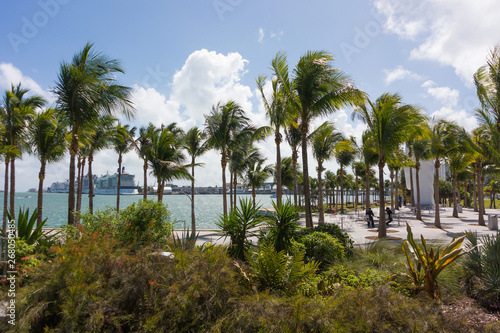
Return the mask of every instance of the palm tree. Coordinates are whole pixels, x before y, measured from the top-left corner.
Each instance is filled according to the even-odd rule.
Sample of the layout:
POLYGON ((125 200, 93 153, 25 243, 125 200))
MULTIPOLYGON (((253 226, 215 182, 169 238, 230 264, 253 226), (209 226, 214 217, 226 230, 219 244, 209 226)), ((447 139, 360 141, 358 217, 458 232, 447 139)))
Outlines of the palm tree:
MULTIPOLYGON (((325 174, 325 180, 326 188, 330 188, 331 189, 330 198, 330 209, 333 209, 331 205, 335 205, 335 187, 337 184, 337 176, 332 171, 328 170, 325 174)), ((327 194, 328 196, 328 191, 327 194)))
POLYGON ((266 158, 258 158, 252 160, 247 170, 246 174, 246 178, 245 180, 246 184, 252 188, 252 194, 253 206, 256 207, 255 196, 256 198, 256 189, 262 186, 265 182, 272 174, 273 166, 271 165, 264 165, 266 158))
MULTIPOLYGON (((285 95, 279 84, 277 77, 275 77, 271 80, 272 88, 272 95, 268 99, 264 92, 264 88, 266 77, 261 75, 260 75, 256 81, 263 100, 266 112, 266 116, 268 117, 275 136, 276 152, 276 173, 277 195, 277 207, 280 208, 282 201, 282 182, 280 170, 281 170, 281 158, 280 145, 282 141, 281 128, 286 128, 286 126, 292 122, 292 113, 287 108, 287 104, 285 95)), ((279 61, 278 56, 276 56, 272 61, 272 63, 279 61)))
POLYGON ((209 115, 205 115, 205 119, 206 133, 208 137, 207 141, 210 148, 217 149, 221 154, 222 181, 223 193, 223 216, 227 216, 226 178, 226 168, 229 149, 233 138, 233 134, 248 126, 249 120, 245 115, 243 110, 235 101, 230 101, 224 104, 220 102, 216 105, 212 107, 212 110, 209 115))
POLYGON ((369 99, 366 104, 361 104, 354 111, 353 116, 356 116, 369 126, 366 131, 370 136, 378 154, 379 180, 379 193, 380 197, 378 238, 382 238, 386 237, 384 188, 384 175, 383 170, 387 160, 391 153, 397 149, 412 136, 418 125, 427 119, 416 106, 403 104, 401 97, 397 94, 393 94, 385 93, 378 98, 374 104, 369 99))
POLYGON ((344 195, 343 197, 344 189, 344 168, 349 165, 354 161, 356 154, 356 145, 355 140, 352 136, 349 140, 344 140, 340 142, 336 145, 335 150, 336 160, 340 167, 340 171, 341 205, 341 214, 344 214, 344 195))
MULTIPOLYGON (((474 82, 476 86, 477 94, 482 106, 482 110, 490 115, 495 123, 498 132, 500 132, 500 46, 496 46, 491 52, 486 64, 479 68, 474 75, 474 82)), ((496 147, 500 152, 500 145, 496 147)), ((496 143, 500 144, 500 141, 496 143)))
POLYGON ((205 134, 196 127, 192 127, 186 134, 183 141, 183 146, 191 157, 191 175, 192 179, 191 184, 191 217, 192 231, 193 235, 196 231, 195 214, 195 204, 194 200, 195 190, 195 166, 200 166, 200 164, 196 164, 195 159, 202 155, 206 152, 208 148, 205 139, 205 134))
POLYGON ((289 80, 288 68, 285 53, 278 53, 272 63, 272 67, 283 89, 292 108, 298 117, 298 125, 302 135, 302 153, 304 180, 305 208, 306 216, 306 227, 312 228, 311 194, 310 193, 307 148, 307 140, 311 123, 316 117, 329 114, 344 106, 352 105, 356 102, 360 102, 365 99, 365 94, 353 86, 348 76, 340 70, 332 67, 333 55, 324 51, 310 51, 301 57, 294 70, 293 80, 289 80))
POLYGON ((45 175, 46 164, 61 161, 66 153, 67 143, 65 136, 66 132, 66 127, 57 118, 56 110, 52 109, 47 110, 35 116, 32 123, 30 124, 28 140, 31 153, 37 156, 41 164, 39 175, 38 197, 37 206, 38 211, 37 226, 42 222, 43 204, 43 186, 45 175))
POLYGON ((185 158, 181 151, 182 143, 179 130, 175 127, 175 123, 167 126, 162 125, 158 131, 154 131, 151 140, 151 149, 147 151, 149 165, 151 166, 153 175, 157 178, 158 188, 157 192, 158 202, 162 202, 166 182, 175 179, 181 179, 192 180, 191 176, 187 170, 187 166, 183 165, 185 158))
POLYGON ((147 157, 149 152, 152 148, 152 144, 151 139, 157 129, 155 127, 151 122, 146 129, 144 126, 139 129, 139 136, 134 142, 135 148, 138 154, 143 161, 143 200, 147 200, 148 190, 147 179, 148 161, 147 157))
POLYGON ((336 131, 335 126, 330 122, 325 122, 313 132, 310 137, 312 142, 312 148, 313 154, 318 163, 317 171, 318 173, 318 204, 319 216, 318 223, 324 223, 325 219, 324 217, 323 194, 322 173, 324 170, 323 163, 332 157, 337 146, 344 138, 342 134, 336 131))
MULTIPOLYGON (((419 177, 419 172, 421 168, 421 161, 432 159, 432 155, 430 147, 430 141, 428 138, 430 135, 430 129, 428 124, 424 124, 422 128, 422 135, 417 137, 410 141, 411 145, 412 156, 414 157, 415 178, 416 196, 417 201, 416 206, 416 219, 422 220, 421 209, 420 184, 419 177)), ((412 191, 412 196, 414 195, 412 191)))
POLYGON ((372 170, 371 168, 377 163, 378 159, 378 154, 373 140, 369 132, 365 132, 362 136, 362 146, 360 152, 362 160, 364 166, 365 186, 365 210, 370 208, 370 194, 372 170))
POLYGON ((281 161, 281 173, 282 185, 287 188, 289 192, 293 191, 294 187, 294 175, 293 162, 291 157, 283 157, 281 161))
POLYGON ((89 201, 89 210, 90 214, 93 214, 93 201, 94 195, 93 172, 92 167, 94 158, 94 154, 104 149, 108 148, 111 143, 111 139, 113 134, 113 129, 116 119, 114 116, 107 114, 100 116, 99 124, 98 122, 89 137, 88 147, 88 173, 89 191, 88 195, 89 201))
POLYGON ((298 204, 297 196, 298 194, 297 164, 298 158, 298 151, 302 136, 300 131, 296 125, 296 120, 286 128, 286 139, 292 150, 293 177, 294 181, 293 189, 294 195, 294 204, 296 208, 298 204))
MULTIPOLYGON (((27 96, 29 89, 23 89, 20 82, 17 86, 11 85, 10 91, 6 91, 1 104, 0 113, 0 119, 4 127, 4 132, 5 144, 18 150, 20 154, 11 154, 8 159, 10 162, 10 212, 12 217, 15 218, 15 162, 16 158, 21 156, 22 151, 25 149, 25 145, 23 144, 26 126, 35 115, 35 110, 42 107, 45 103, 44 98, 38 95, 27 96)), ((7 196, 7 191, 3 194, 7 196)))
POLYGON ((114 130, 112 138, 113 147, 115 151, 118 155, 118 169, 117 192, 116 211, 119 212, 120 206, 120 193, 121 183, 122 167, 123 155, 127 153, 133 149, 133 145, 135 132, 136 128, 134 127, 130 128, 130 125, 124 125, 118 124, 114 130))
POLYGON ((352 169, 355 177, 355 209, 357 212, 357 208, 359 204, 359 179, 363 177, 365 174, 365 167, 363 162, 359 161, 354 161, 352 165, 352 169))
POLYGON ((68 224, 74 224, 75 196, 75 158, 79 149, 79 138, 80 130, 85 127, 93 127, 98 121, 100 114, 111 114, 119 110, 129 118, 133 115, 132 103, 130 99, 131 89, 118 84, 116 74, 124 72, 119 61, 97 52, 92 49, 93 45, 88 42, 82 50, 74 56, 71 63, 62 62, 56 85, 53 91, 57 98, 57 105, 69 126, 71 131, 69 180, 68 211, 68 224))
POLYGON ((440 198, 439 193, 439 170, 442 160, 449 156, 461 150, 460 142, 458 141, 460 128, 454 123, 446 120, 441 119, 439 120, 434 120, 430 126, 430 147, 431 155, 434 160, 435 173, 434 176, 434 193, 435 215, 435 221, 434 223, 436 227, 441 228, 439 209, 440 198))
POLYGON ((4 192, 3 215, 3 220, 2 229, 5 234, 7 227, 7 218, 9 190, 9 170, 10 160, 14 157, 20 157, 21 153, 17 147, 10 145, 5 145, 4 128, 3 123, 1 126, 2 130, 0 132, 2 136, 1 136, 0 155, 3 159, 5 164, 4 183, 4 192))

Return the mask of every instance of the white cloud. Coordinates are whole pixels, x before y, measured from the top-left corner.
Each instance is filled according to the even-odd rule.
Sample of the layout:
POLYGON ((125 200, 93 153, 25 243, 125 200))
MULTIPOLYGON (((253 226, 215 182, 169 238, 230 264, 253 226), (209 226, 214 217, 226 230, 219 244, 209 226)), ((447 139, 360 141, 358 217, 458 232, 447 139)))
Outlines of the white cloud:
POLYGON ((55 98, 52 94, 40 87, 41 86, 31 78, 23 74, 21 70, 16 67, 11 63, 0 63, 0 89, 5 90, 11 90, 11 84, 17 85, 18 83, 22 83, 22 87, 30 90, 29 94, 35 94, 43 96, 47 101, 49 105, 55 101, 55 98))
POLYGON ((430 114, 430 118, 434 117, 438 119, 446 119, 454 122, 463 127, 468 131, 470 131, 477 126, 477 120, 466 111, 466 109, 459 105, 460 95, 458 90, 447 87, 438 87, 433 81, 429 80, 422 84, 422 87, 426 89, 427 93, 441 103, 442 107, 439 109, 434 111, 430 114))
POLYGON ((259 27, 258 37, 257 41, 262 44, 263 43, 264 35, 264 31, 262 27, 260 29, 259 27))
POLYGON ((472 75, 485 61, 489 49, 493 48, 499 41, 497 36, 494 32, 500 30, 500 2, 492 0, 479 0, 475 1, 459 0, 412 0, 408 1, 384 0, 375 0, 375 7, 385 18, 384 26, 386 30, 403 38, 419 41, 419 45, 411 51, 410 57, 414 59, 435 61, 441 64, 452 66, 458 76, 468 83, 472 83, 472 75))
POLYGON ((388 70, 388 69, 383 70, 386 76, 384 80, 386 85, 388 85, 395 81, 400 80, 410 79, 411 80, 421 80, 422 78, 421 76, 409 70, 405 69, 401 66, 397 66, 396 68, 392 70, 388 70))

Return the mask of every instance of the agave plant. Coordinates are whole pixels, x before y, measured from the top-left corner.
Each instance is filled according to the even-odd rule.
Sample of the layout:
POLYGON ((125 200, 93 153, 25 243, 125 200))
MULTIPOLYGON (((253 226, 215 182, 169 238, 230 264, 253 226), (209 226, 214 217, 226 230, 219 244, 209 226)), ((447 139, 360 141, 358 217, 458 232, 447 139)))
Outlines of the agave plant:
MULTIPOLYGON (((33 212, 31 216, 29 216, 29 209, 24 210, 20 207, 17 220, 17 237, 25 241, 28 245, 32 245, 36 242, 43 236, 46 238, 51 238, 56 235, 49 235, 42 230, 42 229, 48 219, 45 219, 34 228, 36 222, 38 217, 38 211, 36 208, 33 212)), ((10 211, 7 211, 7 216, 9 220, 13 220, 13 218, 10 211)))
POLYGON ((449 265, 461 256, 466 252, 462 252, 461 245, 468 234, 460 235, 456 235, 450 243, 442 251, 438 248, 435 252, 433 248, 428 248, 425 239, 421 235, 422 248, 415 242, 411 228, 406 222, 408 236, 402 247, 408 263, 398 263, 405 267, 407 273, 401 274, 412 279, 415 293, 424 288, 428 295, 434 299, 439 297, 439 285, 437 279, 438 275, 449 265))

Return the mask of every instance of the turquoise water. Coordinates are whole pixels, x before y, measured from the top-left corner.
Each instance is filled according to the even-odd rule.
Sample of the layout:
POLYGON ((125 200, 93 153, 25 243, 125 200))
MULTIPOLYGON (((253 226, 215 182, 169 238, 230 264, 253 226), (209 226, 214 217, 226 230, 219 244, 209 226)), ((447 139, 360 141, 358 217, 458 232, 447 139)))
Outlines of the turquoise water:
MULTIPOLYGON (((195 195, 195 204, 196 224, 198 229, 215 229, 215 223, 222 212, 222 203, 223 199, 222 195, 195 195)), ((43 217, 47 218, 46 227, 58 227, 67 224, 67 207, 68 195, 61 193, 44 193, 43 217)), ((185 195, 165 195, 162 202, 167 205, 171 213, 174 220, 186 221, 186 225, 190 227, 191 215, 191 208, 190 199, 185 195)), ((37 207, 37 193, 16 193, 16 215, 19 207, 29 208, 31 212, 37 207)), ((116 196, 110 195, 96 195, 94 198, 94 211, 103 209, 107 206, 116 207, 116 196)), ((120 197, 120 208, 124 208, 133 203, 137 202, 142 199, 142 195, 126 195, 120 197)), ((256 202, 264 207, 272 207, 272 198, 268 195, 256 195, 256 202)), ((82 199, 82 211, 86 211, 88 207, 88 196, 84 195, 82 199)), ((0 214, 3 214, 3 193, 0 193, 0 214)), ((238 195, 238 198, 247 198, 251 199, 251 195, 238 195)), ((184 223, 180 222, 175 225, 176 228, 182 228, 184 223)), ((156 196, 149 195, 147 199, 156 200, 156 196)))

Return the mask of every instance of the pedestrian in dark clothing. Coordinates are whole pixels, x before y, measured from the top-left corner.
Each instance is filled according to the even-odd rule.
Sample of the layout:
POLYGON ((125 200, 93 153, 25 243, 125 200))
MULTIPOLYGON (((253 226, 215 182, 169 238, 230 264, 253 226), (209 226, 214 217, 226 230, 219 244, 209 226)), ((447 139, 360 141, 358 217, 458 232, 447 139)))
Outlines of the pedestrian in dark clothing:
POLYGON ((393 221, 392 214, 392 210, 388 207, 387 206, 385 210, 388 216, 388 221, 387 219, 386 225, 390 225, 388 224, 393 221))
POLYGON ((368 227, 374 227, 374 218, 373 220, 374 214, 371 208, 369 208, 366 210, 366 214, 368 217, 368 227))

